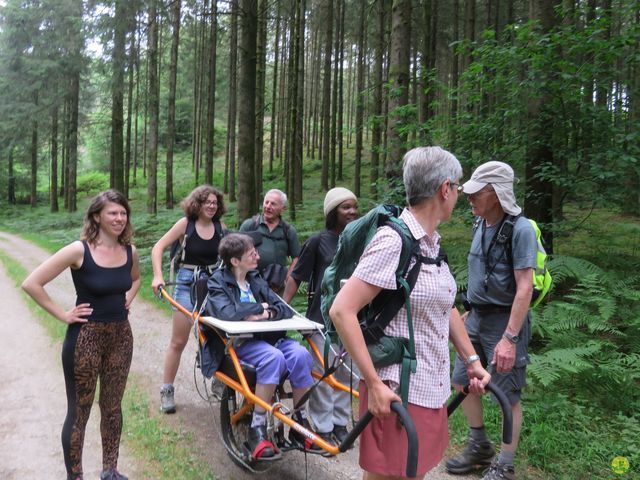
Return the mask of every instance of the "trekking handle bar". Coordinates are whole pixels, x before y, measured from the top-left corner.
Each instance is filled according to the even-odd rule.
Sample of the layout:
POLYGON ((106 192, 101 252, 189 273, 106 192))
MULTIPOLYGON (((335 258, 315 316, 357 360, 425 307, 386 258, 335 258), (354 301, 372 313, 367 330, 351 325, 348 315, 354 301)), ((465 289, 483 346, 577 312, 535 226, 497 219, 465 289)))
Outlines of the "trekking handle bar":
MULTIPOLYGON (((498 387, 489 382, 485 387, 488 390, 496 397, 502 411, 503 424, 502 427, 502 442, 509 445, 512 441, 513 425, 512 412, 511 407, 507 398, 503 391, 498 387)), ((466 397, 469 391, 469 386, 468 385, 464 387, 463 392, 459 392, 447 406, 447 413, 449 417, 466 397)))
MULTIPOLYGON (((395 401, 390 404, 391 409, 397 414, 406 432, 408 441, 407 463, 406 472, 407 477, 415 477, 417 473, 418 451, 418 437, 416 429, 412 419, 407 411, 400 402, 395 401)), ((357 438, 373 418, 373 414, 367 410, 366 412, 350 432, 342 443, 338 448, 340 452, 344 452, 349 449, 357 438)))

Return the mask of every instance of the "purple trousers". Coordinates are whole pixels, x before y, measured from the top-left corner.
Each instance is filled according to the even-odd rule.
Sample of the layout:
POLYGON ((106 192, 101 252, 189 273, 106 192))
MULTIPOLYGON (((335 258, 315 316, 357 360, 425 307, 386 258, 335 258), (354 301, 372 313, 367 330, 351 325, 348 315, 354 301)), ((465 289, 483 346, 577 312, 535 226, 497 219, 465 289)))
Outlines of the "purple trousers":
POLYGON ((262 340, 250 340, 246 341, 236 348, 239 359, 244 363, 252 364, 256 369, 257 379, 257 384, 279 384, 284 373, 288 371, 288 377, 293 388, 308 388, 314 383, 311 373, 313 360, 308 350, 291 338, 281 338, 274 346, 262 340))

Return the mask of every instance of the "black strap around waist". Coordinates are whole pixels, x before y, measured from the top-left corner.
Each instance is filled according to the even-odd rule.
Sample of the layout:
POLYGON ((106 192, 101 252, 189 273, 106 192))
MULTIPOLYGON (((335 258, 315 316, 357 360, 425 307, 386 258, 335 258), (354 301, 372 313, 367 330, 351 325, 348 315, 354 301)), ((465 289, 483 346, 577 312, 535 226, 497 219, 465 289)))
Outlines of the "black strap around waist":
POLYGON ((510 313, 512 306, 506 306, 491 304, 471 304, 471 308, 476 311, 483 314, 498 313, 510 313))

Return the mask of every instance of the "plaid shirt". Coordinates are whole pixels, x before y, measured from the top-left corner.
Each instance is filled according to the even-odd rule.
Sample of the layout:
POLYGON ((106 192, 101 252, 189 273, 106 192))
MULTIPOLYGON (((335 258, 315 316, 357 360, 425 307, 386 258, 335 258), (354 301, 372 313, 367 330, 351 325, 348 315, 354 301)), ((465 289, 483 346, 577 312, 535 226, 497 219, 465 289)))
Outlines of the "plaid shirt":
MULTIPOLYGON (((409 392, 409 402, 427 408, 441 408, 450 395, 450 361, 448 343, 450 315, 456 292, 456 284, 447 264, 442 262, 441 266, 423 264, 415 286, 411 294, 412 315, 417 362, 416 374, 411 374, 409 392)), ((398 234, 391 227, 380 227, 372 240, 367 246, 353 274, 361 280, 384 289, 396 289, 395 275, 398 265, 402 243, 398 234)), ((419 239, 422 255, 433 258, 437 257, 439 251, 440 235, 436 232, 430 237, 423 229, 409 210, 405 209, 399 217, 405 222, 415 239, 419 239)), ((386 328, 385 333, 392 336, 409 337, 406 309, 402 307, 398 313, 386 328)), ((394 365, 377 370, 381 380, 395 383, 394 387, 399 385, 401 365, 394 365)))

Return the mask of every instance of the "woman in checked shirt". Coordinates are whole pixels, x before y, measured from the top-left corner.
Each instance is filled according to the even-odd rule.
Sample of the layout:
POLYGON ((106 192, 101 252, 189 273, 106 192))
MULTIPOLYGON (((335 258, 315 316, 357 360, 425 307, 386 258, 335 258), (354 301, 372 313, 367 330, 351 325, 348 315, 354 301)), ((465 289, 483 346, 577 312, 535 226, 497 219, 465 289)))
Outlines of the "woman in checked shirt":
MULTIPOLYGON (((404 433, 390 410, 391 401, 401 401, 396 392, 400 381, 400 365, 393 365, 375 371, 358 323, 357 313, 383 290, 396 288, 395 274, 401 251, 401 238, 392 228, 382 226, 367 246, 352 276, 338 294, 330 311, 330 315, 347 350, 362 372, 360 404, 361 414, 367 409, 376 417, 360 436, 360 466, 364 469, 364 479, 405 478, 407 441, 404 433)), ((448 442, 448 429, 445 403, 451 393, 448 342, 450 338, 461 358, 469 359, 467 367, 471 393, 482 393, 491 376, 480 364, 457 311, 453 306, 456 290, 455 282, 446 263, 439 265, 422 265, 416 284, 410 296, 417 361, 416 373, 411 376, 409 387, 409 411, 418 430, 420 448, 417 478, 421 478, 440 461, 448 442)), ((399 217, 406 223, 415 239, 420 241, 421 254, 435 259, 438 254, 441 239, 436 229, 440 223, 449 219, 458 197, 458 187, 462 169, 456 157, 439 147, 420 147, 407 152, 403 162, 403 177, 408 205, 399 217)), ((408 337, 406 311, 403 306, 385 330, 386 335, 408 337)))

